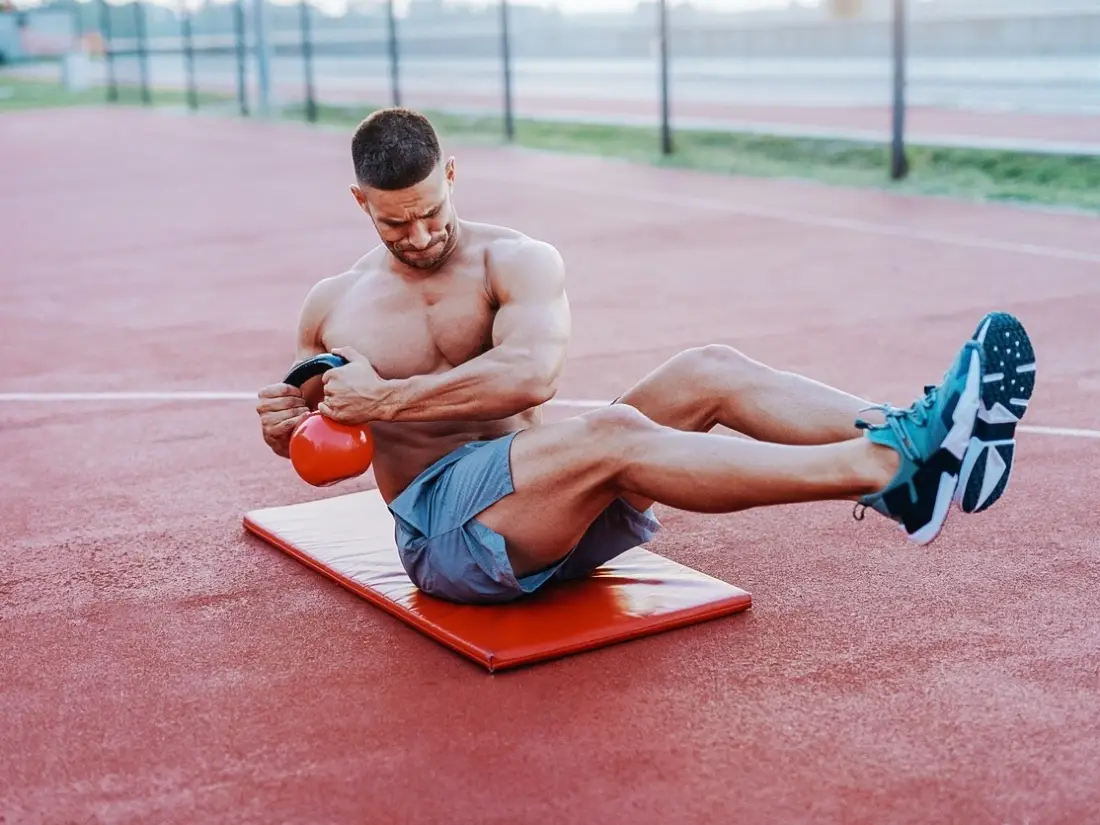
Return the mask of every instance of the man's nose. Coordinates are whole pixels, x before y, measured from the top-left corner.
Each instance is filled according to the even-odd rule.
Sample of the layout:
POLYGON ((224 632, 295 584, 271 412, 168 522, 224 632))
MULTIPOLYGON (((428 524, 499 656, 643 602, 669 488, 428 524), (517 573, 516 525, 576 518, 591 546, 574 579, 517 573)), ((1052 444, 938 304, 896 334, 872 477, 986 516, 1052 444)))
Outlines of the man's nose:
POLYGON ((410 245, 415 249, 419 251, 423 250, 431 245, 431 233, 421 224, 416 224, 410 232, 409 241, 410 245))

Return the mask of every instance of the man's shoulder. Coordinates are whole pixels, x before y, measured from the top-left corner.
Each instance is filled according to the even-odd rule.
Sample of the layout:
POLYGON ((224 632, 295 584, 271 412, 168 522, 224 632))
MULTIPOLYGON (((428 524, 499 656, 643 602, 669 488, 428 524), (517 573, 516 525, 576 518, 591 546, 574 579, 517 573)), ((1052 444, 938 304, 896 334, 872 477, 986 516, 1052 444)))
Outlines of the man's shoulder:
POLYGON ((305 300, 306 310, 322 314, 348 290, 363 275, 353 270, 349 270, 341 273, 324 277, 314 283, 307 293, 305 300))
POLYGON ((337 297, 365 279, 375 276, 380 272, 383 256, 379 253, 383 248, 379 246, 356 261, 344 271, 326 276, 315 282, 310 290, 310 296, 320 300, 337 297))
POLYGON ((504 225, 463 220, 463 228, 467 238, 473 238, 476 245, 482 247, 491 252, 508 252, 518 248, 533 246, 551 247, 551 245, 520 230, 504 225))
POLYGON ((353 264, 349 268, 342 272, 323 277, 311 286, 306 296, 303 312, 317 316, 322 316, 347 293, 359 283, 378 274, 380 268, 378 250, 373 250, 353 264))
POLYGON ((514 273, 522 274, 533 269, 545 272, 555 272, 563 269, 563 261, 559 250, 551 243, 510 228, 482 224, 485 241, 485 256, 487 268, 490 275, 508 277, 514 273))
POLYGON ((485 285, 491 300, 498 306, 504 302, 519 295, 539 294, 548 296, 563 294, 565 289, 565 266, 561 255, 553 244, 514 230, 502 228, 486 241, 484 258, 485 264, 485 285))

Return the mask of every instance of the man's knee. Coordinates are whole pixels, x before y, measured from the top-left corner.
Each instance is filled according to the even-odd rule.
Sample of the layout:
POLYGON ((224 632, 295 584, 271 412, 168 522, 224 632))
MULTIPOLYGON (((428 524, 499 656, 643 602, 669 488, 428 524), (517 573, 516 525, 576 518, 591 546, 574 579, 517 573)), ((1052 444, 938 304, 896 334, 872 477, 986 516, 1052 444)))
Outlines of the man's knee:
POLYGON ((579 418, 583 423, 583 431, 585 444, 592 454, 608 461, 613 467, 617 467, 621 462, 639 448, 639 443, 648 435, 659 429, 659 425, 635 408, 626 404, 615 404, 583 415, 579 418))
POLYGON ((710 389, 716 387, 726 389, 759 382, 769 370, 766 366, 750 358, 735 348, 720 344, 710 344, 686 350, 675 356, 669 364, 670 368, 676 370, 679 378, 690 386, 710 389))
POLYGON ((640 433, 654 430, 659 426, 633 406, 616 403, 585 414, 579 418, 583 421, 586 435, 595 443, 608 439, 626 438, 633 437, 640 433))
POLYGON ((615 404, 589 413, 581 417, 584 422, 584 440, 591 459, 595 464, 601 483, 608 484, 615 490, 619 488, 624 470, 642 459, 650 445, 652 436, 663 428, 635 408, 627 404, 615 404))

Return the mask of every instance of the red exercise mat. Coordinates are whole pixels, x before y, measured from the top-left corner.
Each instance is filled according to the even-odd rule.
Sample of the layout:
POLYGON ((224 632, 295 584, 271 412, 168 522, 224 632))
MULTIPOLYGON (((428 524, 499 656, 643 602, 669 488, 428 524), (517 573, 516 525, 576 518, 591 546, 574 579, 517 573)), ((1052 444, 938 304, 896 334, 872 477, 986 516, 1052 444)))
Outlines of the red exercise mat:
POLYGON ((586 580, 553 585, 533 596, 507 605, 458 605, 426 595, 417 589, 401 566, 394 539, 394 521, 378 491, 371 490, 318 501, 252 511, 244 516, 245 528, 382 609, 492 671, 548 660, 747 610, 751 605, 750 593, 641 548, 630 550, 598 569, 586 580))

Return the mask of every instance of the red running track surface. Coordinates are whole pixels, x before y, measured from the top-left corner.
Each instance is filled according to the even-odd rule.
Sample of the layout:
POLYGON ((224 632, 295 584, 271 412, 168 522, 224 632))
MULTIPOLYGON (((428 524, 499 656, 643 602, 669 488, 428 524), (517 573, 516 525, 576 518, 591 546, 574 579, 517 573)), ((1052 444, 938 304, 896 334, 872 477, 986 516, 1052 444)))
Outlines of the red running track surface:
MULTIPOLYGON (((527 669, 492 676, 242 532, 243 512, 334 494, 304 487, 262 444, 250 401, 14 402, 10 393, 211 389, 250 392, 286 372, 299 302, 313 280, 339 271, 376 241, 350 197, 347 135, 286 126, 91 109, 7 115, 0 121, 2 247, 0 423, 4 541, 0 548, 0 818, 7 823, 381 822, 880 823, 1088 823, 1100 806, 1100 629, 1094 604, 1100 577, 1100 439, 1022 432, 1018 470, 1004 500, 983 516, 953 516, 937 543, 917 550, 880 518, 856 523, 840 502, 706 517, 660 509, 665 528, 652 550, 754 593, 752 612, 527 669)), ((943 366, 984 310, 998 306, 1023 317, 1038 349, 1041 371, 1028 425, 1100 430, 1100 231, 1095 217, 771 181, 718 178, 595 160, 459 148, 457 202, 467 218, 508 223, 558 244, 568 260, 576 333, 561 397, 607 399, 680 348, 716 341, 872 398, 907 403, 943 366)))

